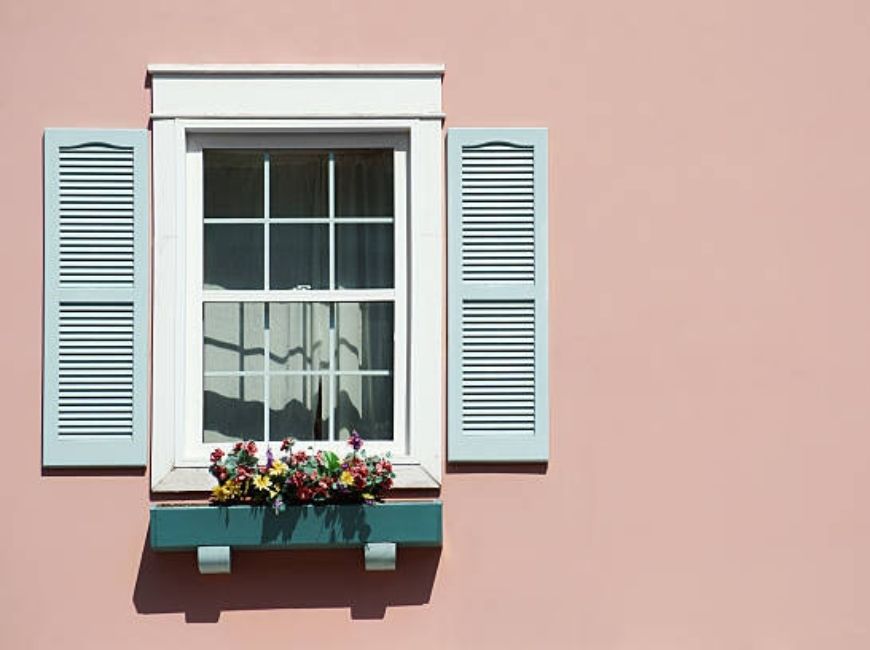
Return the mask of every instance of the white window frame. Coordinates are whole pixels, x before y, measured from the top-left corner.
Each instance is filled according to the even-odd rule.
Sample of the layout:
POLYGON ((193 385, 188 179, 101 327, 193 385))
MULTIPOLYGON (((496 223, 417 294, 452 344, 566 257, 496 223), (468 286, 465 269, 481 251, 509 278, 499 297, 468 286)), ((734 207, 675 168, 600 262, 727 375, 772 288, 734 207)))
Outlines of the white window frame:
POLYGON ((162 66, 149 66, 152 81, 154 236, 151 487, 154 492, 203 491, 214 485, 202 456, 193 457, 183 442, 201 419, 201 344, 191 345, 191 329, 201 333, 201 315, 191 311, 190 280, 201 276, 190 270, 201 263, 201 251, 194 251, 203 213, 189 190, 201 168, 193 154, 206 138, 243 138, 255 148, 273 137, 340 143, 343 136, 407 143, 407 212, 405 226, 406 273, 397 276, 396 296, 405 281, 406 369, 396 369, 397 396, 404 411, 404 431, 396 431, 406 449, 394 454, 398 488, 435 488, 440 486, 444 427, 444 230, 442 201, 443 171, 440 94, 443 66, 162 66))
MULTIPOLYGON (((394 305, 394 375, 393 408, 394 437, 392 441, 367 441, 366 446, 371 453, 390 453, 397 457, 405 455, 408 448, 405 399, 407 352, 407 205, 407 138, 399 133, 355 134, 210 134, 191 133, 187 140, 186 169, 187 212, 186 227, 186 310, 185 347, 187 355, 185 386, 194 386, 203 381, 203 340, 202 305, 207 302, 285 302, 328 303, 370 301, 387 301, 394 305), (251 290, 203 290, 203 262, 203 175, 202 152, 205 148, 259 150, 386 148, 393 150, 395 211, 391 222, 394 226, 395 282, 393 289, 251 290)), ((199 390, 191 390, 184 434, 176 438, 175 467, 198 467, 218 445, 228 451, 233 443, 202 443, 202 383, 199 390)), ((329 449, 343 455, 348 445, 339 441, 300 441, 300 445, 310 445, 317 449, 329 449)), ((333 396, 337 387, 330 383, 329 419, 335 424, 333 396)), ((268 247, 264 252, 265 270, 269 267, 268 247)), ((265 377, 264 395, 268 393, 268 377, 265 377)), ((275 451, 281 441, 272 440, 272 446, 275 451)), ((341 224, 330 215, 330 221, 341 224)))

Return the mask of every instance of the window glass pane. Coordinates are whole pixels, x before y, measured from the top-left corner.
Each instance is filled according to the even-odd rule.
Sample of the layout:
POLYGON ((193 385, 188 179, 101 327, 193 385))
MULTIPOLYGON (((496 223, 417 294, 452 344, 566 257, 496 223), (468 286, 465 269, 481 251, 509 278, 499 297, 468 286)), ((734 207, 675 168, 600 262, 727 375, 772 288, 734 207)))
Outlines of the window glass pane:
POLYGON ((209 218, 263 218, 263 188, 264 184, 263 167, 264 156, 262 152, 238 150, 203 150, 204 178, 204 217, 209 218))
POLYGON ((299 288, 322 289, 329 287, 329 232, 327 224, 271 224, 270 229, 270 289, 292 289, 299 288))
POLYGON ((204 227, 204 284, 206 289, 262 289, 264 260, 263 255, 263 225, 207 224, 204 227))
POLYGON ((205 303, 203 327, 204 337, 204 371, 262 371, 264 367, 264 339, 263 335, 264 323, 264 308, 262 303, 205 303))
POLYGON ((328 354, 330 306, 325 303, 270 303, 269 309, 270 353, 270 368, 274 370, 323 370, 329 367, 328 354))
POLYGON ((328 154, 324 152, 286 151, 272 151, 270 155, 270 216, 274 218, 303 217, 328 217, 328 154))
POLYGON ((335 212, 337 217, 392 217, 394 200, 393 187, 393 152, 390 148, 379 150, 349 150, 335 152, 335 212))
POLYGON ((339 151, 335 152, 335 217, 393 217, 393 149, 357 149, 355 150, 339 151))
POLYGON ((340 224, 335 227, 336 247, 336 285, 340 288, 392 288, 394 284, 394 245, 392 224, 340 224))
POLYGON ((272 440, 281 440, 286 437, 291 436, 299 440, 328 440, 329 423, 326 418, 329 408, 329 391, 330 381, 328 375, 270 375, 270 436, 272 440))
POLYGON ((337 351, 337 366, 339 370, 393 370, 393 344, 394 328, 393 303, 381 302, 350 303, 336 304, 337 351))
POLYGON ((216 443, 243 439, 264 440, 264 415, 263 392, 264 381, 262 376, 206 376, 204 382, 203 421, 204 426, 203 443, 216 443))
POLYGON ((354 428, 366 440, 391 440, 393 436, 393 376, 338 375, 338 381, 336 434, 340 440, 347 439, 354 428))

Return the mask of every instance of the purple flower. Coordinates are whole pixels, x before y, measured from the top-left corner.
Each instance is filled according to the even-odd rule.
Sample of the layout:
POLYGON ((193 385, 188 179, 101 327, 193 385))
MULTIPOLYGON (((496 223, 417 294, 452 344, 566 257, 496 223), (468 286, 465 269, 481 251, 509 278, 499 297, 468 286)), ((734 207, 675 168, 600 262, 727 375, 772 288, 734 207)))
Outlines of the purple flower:
POLYGON ((266 464, 266 468, 267 470, 271 469, 272 465, 273 465, 274 457, 271 447, 267 448, 266 456, 267 460, 266 464))
POLYGON ((355 450, 353 451, 358 451, 363 445, 363 441, 361 437, 357 431, 353 430, 348 440, 348 444, 355 450))

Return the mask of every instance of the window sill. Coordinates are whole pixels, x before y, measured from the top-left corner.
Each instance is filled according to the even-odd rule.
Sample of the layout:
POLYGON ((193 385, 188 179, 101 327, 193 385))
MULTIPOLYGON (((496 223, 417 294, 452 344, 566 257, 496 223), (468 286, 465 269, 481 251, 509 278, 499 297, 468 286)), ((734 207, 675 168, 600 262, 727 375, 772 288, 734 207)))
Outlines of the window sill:
MULTIPOLYGON (((210 492, 216 483, 214 478, 205 467, 176 467, 171 470, 163 477, 156 482, 152 489, 153 493, 195 493, 210 492)), ((394 464, 395 479, 393 489, 404 490, 416 490, 439 489, 441 484, 420 464, 394 464)))

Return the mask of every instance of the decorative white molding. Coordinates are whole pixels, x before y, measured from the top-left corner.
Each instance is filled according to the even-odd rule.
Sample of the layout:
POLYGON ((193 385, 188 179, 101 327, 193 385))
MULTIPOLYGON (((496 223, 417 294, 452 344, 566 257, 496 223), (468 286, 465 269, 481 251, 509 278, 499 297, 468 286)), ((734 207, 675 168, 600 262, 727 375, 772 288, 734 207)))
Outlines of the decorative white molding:
POLYGON ((152 119, 231 117, 281 118, 298 117, 415 117, 441 120, 441 85, 444 66, 197 66, 153 65, 149 67, 152 87, 152 119))
POLYGON ((256 65, 257 71, 239 69, 229 78, 214 71, 189 70, 182 66, 152 66, 154 111, 163 117, 153 123, 154 269, 151 487, 156 492, 202 492, 214 484, 204 467, 187 467, 178 454, 178 443, 187 421, 186 352, 184 338, 186 245, 187 201, 187 151, 189 136, 200 133, 257 135, 274 134, 324 134, 340 138, 344 134, 402 134, 410 144, 408 211, 408 359, 406 457, 395 462, 398 488, 431 489, 440 486, 444 427, 444 299, 443 146, 440 120, 430 119, 441 115, 441 66, 361 69, 357 75, 347 76, 358 67, 342 69, 347 75, 320 73, 313 68, 273 69, 256 65), (180 115, 201 115, 200 119, 182 119, 180 115), (305 84, 316 85, 316 92, 307 92, 305 84), (393 118, 398 114, 416 114, 416 117, 393 118), (329 105, 328 118, 322 116, 325 103, 329 105), (360 117, 361 105, 370 113, 360 117), (287 117, 291 113, 306 116, 301 118, 287 117))
POLYGON ((151 64, 147 66, 147 73, 153 76, 174 74, 251 75, 259 74, 264 75, 284 74, 309 75, 394 75, 398 74, 411 75, 443 75, 446 69, 444 64, 275 64, 168 64, 151 64))
POLYGON ((260 120, 275 119, 284 119, 288 118, 316 120, 321 119, 406 119, 435 120, 441 121, 445 119, 446 113, 400 113, 388 115, 378 114, 321 114, 269 115, 239 114, 228 114, 216 113, 164 115, 153 113, 149 114, 150 120, 187 119, 191 120, 198 119, 212 119, 233 120, 256 119, 260 120))

